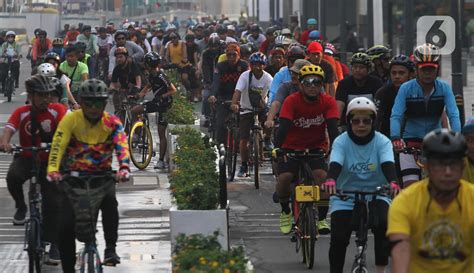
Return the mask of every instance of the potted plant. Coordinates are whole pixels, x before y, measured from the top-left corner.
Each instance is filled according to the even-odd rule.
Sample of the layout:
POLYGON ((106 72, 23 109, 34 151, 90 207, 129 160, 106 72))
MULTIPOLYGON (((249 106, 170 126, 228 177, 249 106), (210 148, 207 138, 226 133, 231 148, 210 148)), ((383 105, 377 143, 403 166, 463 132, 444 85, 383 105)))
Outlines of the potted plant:
POLYGON ((176 236, 181 233, 189 235, 194 234, 201 234, 208 235, 213 234, 217 229, 219 232, 218 240, 223 249, 228 249, 228 209, 218 209, 219 197, 219 187, 218 174, 216 170, 216 160, 217 156, 215 150, 209 143, 204 141, 199 131, 189 127, 175 129, 177 136, 177 149, 172 158, 172 160, 176 167, 170 174, 170 189, 175 201, 175 205, 170 210, 170 224, 172 243, 174 245, 176 236))

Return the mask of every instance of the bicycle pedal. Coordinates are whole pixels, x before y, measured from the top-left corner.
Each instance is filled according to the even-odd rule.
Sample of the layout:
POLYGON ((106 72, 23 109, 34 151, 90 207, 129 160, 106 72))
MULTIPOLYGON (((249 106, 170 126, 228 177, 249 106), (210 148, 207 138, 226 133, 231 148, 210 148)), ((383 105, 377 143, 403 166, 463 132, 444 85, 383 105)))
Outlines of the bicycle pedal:
POLYGON ((297 242, 297 237, 295 233, 292 233, 291 238, 290 236, 290 241, 293 242, 297 242))
POLYGON ((156 156, 156 152, 154 150, 152 153, 152 157, 155 157, 156 156))
POLYGON ((116 267, 117 264, 118 264, 120 263, 115 263, 109 262, 106 263, 105 261, 103 264, 102 262, 102 265, 112 267, 116 267))

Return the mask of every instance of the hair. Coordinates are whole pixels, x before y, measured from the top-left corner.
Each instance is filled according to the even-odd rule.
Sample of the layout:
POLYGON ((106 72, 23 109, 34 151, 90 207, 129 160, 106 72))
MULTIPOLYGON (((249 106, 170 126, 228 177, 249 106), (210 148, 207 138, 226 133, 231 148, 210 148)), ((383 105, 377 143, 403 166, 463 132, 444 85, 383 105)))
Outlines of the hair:
POLYGON ((68 45, 65 50, 65 54, 67 55, 68 54, 73 53, 77 54, 78 51, 76 46, 71 44, 72 45, 68 45))

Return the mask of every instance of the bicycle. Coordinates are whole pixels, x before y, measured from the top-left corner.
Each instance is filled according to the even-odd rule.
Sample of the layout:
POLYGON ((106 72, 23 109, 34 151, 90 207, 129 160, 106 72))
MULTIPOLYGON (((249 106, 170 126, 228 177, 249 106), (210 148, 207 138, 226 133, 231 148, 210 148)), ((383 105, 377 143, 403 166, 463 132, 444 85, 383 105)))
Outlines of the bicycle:
POLYGON ((259 169, 261 162, 261 158, 263 155, 263 129, 258 118, 260 113, 261 113, 265 110, 259 110, 256 108, 249 109, 245 108, 241 108, 240 111, 245 112, 251 111, 249 112, 253 114, 254 122, 252 126, 251 126, 249 142, 248 141, 249 153, 249 175, 254 174, 254 180, 255 188, 259 190, 259 186, 260 178, 259 169))
MULTIPOLYGON (((226 122, 227 135, 226 142, 226 156, 225 154, 227 169, 227 178, 230 182, 234 181, 237 163, 237 155, 239 151, 239 118, 239 114, 232 113, 230 117, 226 122)), ((227 106, 231 104, 231 101, 226 101, 222 103, 227 106)))
MULTIPOLYGON (((29 180, 29 188, 28 192, 29 204, 29 210, 30 216, 25 225, 25 236, 23 248, 28 254, 28 272, 32 273, 36 272, 41 273, 45 257, 45 244, 42 239, 43 234, 42 229, 42 196, 40 188, 40 184, 37 178, 40 176, 36 160, 32 160, 31 176, 29 180)), ((41 151, 49 151, 50 147, 50 144, 42 143, 40 147, 24 147, 13 145, 12 152, 16 154, 26 151, 32 152, 32 158, 37 158, 37 154, 41 151)))
POLYGON ((109 61, 108 56, 101 56, 99 53, 97 60, 97 66, 96 64, 97 70, 97 79, 101 80, 105 82, 108 82, 108 69, 109 61))
POLYGON ((350 199, 354 199, 354 208, 359 208, 360 210, 357 215, 359 215, 358 223, 356 233, 356 241, 357 252, 355 256, 351 271, 351 273, 368 273, 368 270, 366 266, 366 253, 368 237, 368 231, 370 227, 369 218, 369 205, 366 199, 367 196, 372 196, 372 202, 379 196, 390 197, 390 186, 383 186, 381 187, 377 187, 375 191, 348 191, 338 190, 336 194, 332 195, 346 201, 350 199), (354 196, 348 195, 353 194, 354 196))
POLYGON ((315 185, 315 181, 309 164, 309 160, 325 158, 326 154, 321 150, 312 151, 308 150, 304 151, 291 151, 279 150, 276 156, 283 156, 297 161, 299 166, 297 175, 295 179, 296 183, 293 188, 291 196, 292 208, 292 212, 294 219, 294 225, 292 229, 291 241, 296 243, 295 249, 297 253, 301 250, 303 261, 308 269, 312 269, 314 265, 315 245, 319 235, 317 229, 318 220, 319 215, 318 210, 317 203, 320 199, 320 191, 319 186, 315 185))
POLYGON ((80 265, 79 271, 82 273, 103 273, 103 265, 97 247, 95 235, 96 231, 97 217, 99 208, 105 195, 110 188, 115 186, 116 181, 114 176, 116 172, 110 171, 103 171, 105 172, 87 173, 71 172, 63 176, 62 184, 73 209, 75 217, 75 233, 78 240, 86 244, 78 256, 79 265, 80 265))
POLYGON ((419 148, 411 146, 406 146, 406 147, 399 151, 398 152, 398 153, 402 153, 409 154, 413 155, 416 165, 419 167, 421 172, 420 171, 419 180, 420 180, 426 177, 427 175, 424 165, 425 160, 426 160, 422 155, 422 150, 419 148))
POLYGON ((13 76, 12 69, 12 64, 14 60, 15 56, 11 54, 8 54, 3 57, 7 62, 7 72, 5 80, 4 91, 4 96, 7 97, 7 101, 11 103, 12 97, 13 92, 14 94, 15 89, 14 84, 15 80, 13 76))

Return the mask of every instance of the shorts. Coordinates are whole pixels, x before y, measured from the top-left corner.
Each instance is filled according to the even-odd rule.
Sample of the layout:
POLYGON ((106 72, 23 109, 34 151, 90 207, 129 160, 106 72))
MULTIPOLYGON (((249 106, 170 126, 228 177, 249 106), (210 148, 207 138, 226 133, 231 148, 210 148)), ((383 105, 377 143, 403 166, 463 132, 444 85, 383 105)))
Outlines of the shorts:
MULTIPOLYGON (((299 168, 299 164, 297 160, 288 158, 280 157, 277 159, 278 163, 278 170, 279 174, 286 173, 291 173, 295 175, 299 174, 298 173, 299 168)), ((320 158, 316 159, 311 159, 308 163, 311 170, 317 170, 319 169, 327 171, 328 167, 327 163, 325 158, 320 158)))
POLYGON ((144 106, 144 113, 156 113, 157 120, 157 124, 161 126, 165 126, 165 128, 168 124, 167 120, 165 119, 164 114, 169 108, 161 105, 155 102, 151 101, 150 101, 143 104, 144 106))
MULTIPOLYGON (((421 173, 422 175, 421 169, 417 164, 416 160, 415 159, 415 155, 411 154, 399 153, 400 169, 403 183, 406 183, 408 181, 417 181, 421 179, 421 173)), ((406 144, 409 147, 414 147, 421 148, 421 142, 413 141, 408 141, 407 139, 406 144)))
MULTIPOLYGON (((239 118, 240 118, 239 125, 240 137, 241 141, 242 139, 247 140, 250 138, 250 133, 251 129, 253 126, 254 122, 254 118, 253 113, 248 113, 244 114, 241 114, 239 118)), ((261 125, 263 129, 263 124, 265 120, 265 114, 262 112, 258 114, 258 118, 261 125)))

